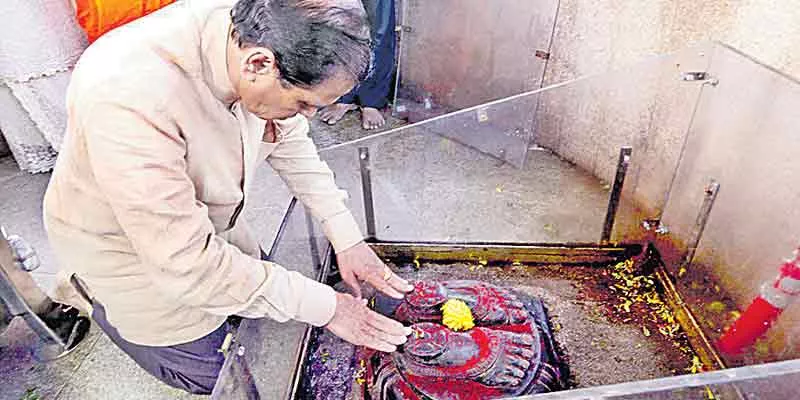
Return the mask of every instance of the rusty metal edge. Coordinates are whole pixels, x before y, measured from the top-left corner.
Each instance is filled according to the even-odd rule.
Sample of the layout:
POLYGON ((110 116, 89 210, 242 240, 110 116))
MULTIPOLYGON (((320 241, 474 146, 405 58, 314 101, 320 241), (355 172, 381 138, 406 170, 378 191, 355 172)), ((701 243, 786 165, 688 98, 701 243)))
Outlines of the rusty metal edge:
POLYGON ((445 261, 458 262, 471 261, 491 263, 503 263, 516 262, 530 264, 602 264, 626 259, 641 253, 643 247, 637 244, 613 246, 600 246, 593 244, 555 245, 537 245, 494 243, 449 243, 427 242, 390 242, 382 241, 370 243, 371 246, 380 257, 408 261, 414 260, 423 261, 445 261))
POLYGON ((689 308, 684 301, 677 288, 663 265, 658 265, 655 269, 655 274, 658 281, 664 292, 664 296, 682 328, 686 333, 689 341, 693 349, 697 354, 704 366, 712 370, 719 370, 728 368, 727 366, 707 336, 689 308))

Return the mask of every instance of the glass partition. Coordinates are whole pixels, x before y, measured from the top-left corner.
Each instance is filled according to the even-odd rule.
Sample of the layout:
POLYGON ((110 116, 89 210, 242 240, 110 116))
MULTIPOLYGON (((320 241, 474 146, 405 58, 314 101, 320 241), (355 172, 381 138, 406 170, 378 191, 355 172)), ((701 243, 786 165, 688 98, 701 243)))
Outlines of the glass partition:
MULTIPOLYGON (((702 93, 663 219, 676 242, 683 245, 681 255, 686 255, 692 244, 698 243, 693 259, 675 265, 673 271, 686 294, 690 305, 712 338, 717 339, 738 313, 760 294, 762 286, 773 282, 781 265, 798 245, 797 223, 800 219, 800 189, 798 185, 800 144, 800 85, 796 79, 785 75, 725 45, 717 44, 712 48, 709 73, 717 85, 707 85, 702 93), (711 204, 707 189, 712 181, 719 185, 718 193, 711 204), (701 217, 708 219, 705 226, 700 225, 701 217)), ((796 304, 788 307, 766 337, 744 355, 728 359, 733 365, 793 358, 800 355, 800 308, 796 304)))
POLYGON ((359 149, 365 148, 369 155, 369 163, 364 167, 369 171, 377 237, 383 240, 473 242, 516 242, 539 243, 596 242, 599 238, 608 196, 601 183, 589 173, 544 149, 530 149, 531 118, 538 93, 531 93, 440 117, 363 140, 327 149, 320 154, 335 172, 338 183, 351 194, 351 205, 359 218, 365 218, 359 149))
MULTIPOLYGON (((265 318, 263 319, 243 319, 236 333, 234 342, 229 349, 225 364, 219 378, 212 397, 219 400, 254 399, 284 399, 290 389, 297 357, 307 325, 297 322, 281 323, 265 318)), ((322 233, 321 228, 299 202, 292 200, 270 251, 270 259, 288 269, 300 272, 314 279, 319 278, 321 264, 329 254, 329 244, 322 233)))
POLYGON ((567 83, 555 88, 542 91, 535 119, 535 142, 600 179, 609 191, 612 187, 617 173, 621 147, 631 147, 631 155, 627 167, 617 220, 611 239, 617 241, 628 239, 642 221, 660 219, 698 99, 705 84, 700 80, 686 80, 688 75, 707 71, 712 44, 702 44, 673 54, 659 56, 620 70, 567 83))
POLYGON ((377 237, 389 240, 472 241, 516 241, 532 243, 600 242, 620 150, 625 145, 633 148, 625 184, 618 232, 622 231, 633 209, 644 218, 659 218, 703 83, 682 80, 683 73, 707 70, 709 46, 701 46, 672 55, 657 57, 623 70, 584 78, 480 105, 325 150, 321 153, 337 174, 337 181, 351 193, 354 207, 362 214, 359 148, 364 146, 369 152, 377 237))
POLYGON ((784 362, 755 366, 737 368, 719 371, 627 383, 566 391, 519 398, 524 399, 551 400, 566 399, 651 400, 670 400, 725 399, 756 400, 789 399, 797 397, 796 379, 800 378, 800 361, 794 360, 784 362))

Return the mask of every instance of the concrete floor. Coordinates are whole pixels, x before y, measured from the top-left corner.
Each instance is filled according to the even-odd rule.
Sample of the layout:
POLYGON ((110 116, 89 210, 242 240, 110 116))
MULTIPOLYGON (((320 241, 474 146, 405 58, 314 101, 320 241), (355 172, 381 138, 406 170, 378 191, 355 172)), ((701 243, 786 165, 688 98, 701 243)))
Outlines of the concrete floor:
MULTIPOLYGON (((597 241, 602 224, 608 192, 599 181, 547 152, 533 151, 525 168, 519 169, 504 164, 475 150, 419 129, 413 129, 364 142, 374 155, 373 181, 380 238, 415 238, 431 240, 520 240, 530 242, 597 241)), ((3 383, 0 399, 20 400, 29 389, 46 399, 182 399, 195 397, 169 389, 144 373, 101 333, 93 332, 81 350, 55 362, 40 365, 24 354, 36 341, 26 327, 17 324, 0 337, 0 379, 3 383)), ((45 288, 51 287, 57 264, 47 245, 41 221, 41 200, 49 175, 29 175, 17 171, 13 162, 5 159, 0 162, 0 221, 9 232, 21 234, 35 246, 42 256, 43 266, 33 274, 36 281, 45 288)), ((279 325, 266 320, 261 326, 271 339, 256 351, 248 352, 260 362, 257 378, 270 394, 261 398, 277 398, 283 391, 294 356, 294 344, 303 328, 297 324, 279 325)), ((244 212, 259 240, 268 248, 291 196, 285 187, 268 167, 259 169, 250 208, 244 212)), ((351 206, 358 219, 363 219, 356 146, 344 146, 321 153, 336 173, 338 183, 351 194, 351 206)), ((328 127, 316 122, 312 124, 312 135, 322 148, 370 134, 359 129, 357 113, 351 113, 336 127, 328 127)), ((287 267, 306 263, 291 256, 287 260, 287 267)), ((397 126, 400 121, 392 120, 390 126, 397 126)))

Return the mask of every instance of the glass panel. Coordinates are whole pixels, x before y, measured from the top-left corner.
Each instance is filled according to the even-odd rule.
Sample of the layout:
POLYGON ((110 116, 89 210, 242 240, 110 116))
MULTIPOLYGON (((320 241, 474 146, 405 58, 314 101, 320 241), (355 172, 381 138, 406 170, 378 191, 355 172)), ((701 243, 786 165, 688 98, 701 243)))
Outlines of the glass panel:
POLYGON ((579 166, 603 181, 607 190, 611 190, 616 174, 620 151, 623 146, 631 146, 632 154, 624 182, 622 198, 612 240, 620 241, 634 237, 642 220, 659 218, 677 165, 680 153, 702 85, 700 82, 687 82, 680 79, 683 72, 707 71, 709 44, 685 50, 674 54, 656 57, 624 69, 567 83, 560 87, 542 92, 536 116, 536 144, 551 150, 566 160, 579 166))
POLYGON ((401 0, 399 6, 399 21, 402 26, 400 43, 399 74, 394 113, 415 122, 445 113, 536 89, 541 86, 558 4, 558 0, 539 0, 523 2, 511 0, 497 0, 489 2, 478 0, 401 0))
POLYGON ((612 385, 517 398, 544 400, 573 399, 656 400, 739 399, 743 400, 772 399, 786 399, 795 398, 797 393, 796 381, 800 376, 800 360, 731 369, 720 371, 612 385))
POLYGON ((594 242, 598 241, 608 195, 599 181, 582 169, 564 161, 551 152, 540 150, 529 151, 526 138, 530 133, 532 111, 538 94, 532 93, 465 110, 356 142, 325 150, 321 154, 334 171, 339 185, 350 193, 357 217, 363 218, 362 185, 359 168, 358 148, 368 148, 378 238, 385 240, 431 241, 474 241, 547 243, 576 242, 594 242), (493 148, 491 152, 480 151, 477 146, 493 148))
MULTIPOLYGON (((256 392, 263 399, 275 399, 284 398, 289 390, 299 348, 307 325, 297 322, 280 323, 266 318, 262 319, 243 319, 236 335, 236 341, 231 347, 227 362, 215 388, 214 399, 253 399, 256 392), (237 355, 240 346, 244 349, 237 355)), ((272 253, 272 260, 288 269, 298 271, 309 277, 316 279, 319 273, 318 265, 328 248, 328 243, 322 234, 320 226, 311 220, 302 205, 298 202, 285 217, 279 239, 272 253)))
POLYGON ((514 241, 534 243, 599 242, 621 146, 633 146, 633 156, 624 188, 623 203, 631 205, 620 212, 616 239, 626 239, 626 218, 634 228, 645 217, 659 217, 701 87, 701 83, 681 81, 681 71, 706 71, 708 46, 702 46, 673 55, 658 57, 624 70, 585 78, 469 108, 362 140, 328 149, 322 153, 337 174, 337 181, 360 203, 361 183, 358 160, 358 147, 365 146, 370 150, 373 193, 379 238, 398 240, 514 241))
MULTIPOLYGON (((692 264, 682 271, 686 274, 677 281, 686 294, 692 309, 713 339, 718 338, 726 325, 760 293, 762 285, 773 282, 781 264, 797 246, 797 223, 800 219, 800 188, 797 184, 800 170, 797 156, 800 152, 800 112, 800 84, 794 79, 781 74, 724 45, 716 45, 713 51, 709 74, 720 82, 703 90, 686 148, 663 219, 677 243, 690 243, 698 230, 697 219, 706 196, 705 189, 713 178, 721 187, 712 208, 692 264)), ((735 365, 799 357, 800 353, 797 340, 800 335, 800 307, 787 308, 765 339, 743 356, 728 359, 735 365)), ((682 246, 680 255, 685 254, 686 247, 682 246)))

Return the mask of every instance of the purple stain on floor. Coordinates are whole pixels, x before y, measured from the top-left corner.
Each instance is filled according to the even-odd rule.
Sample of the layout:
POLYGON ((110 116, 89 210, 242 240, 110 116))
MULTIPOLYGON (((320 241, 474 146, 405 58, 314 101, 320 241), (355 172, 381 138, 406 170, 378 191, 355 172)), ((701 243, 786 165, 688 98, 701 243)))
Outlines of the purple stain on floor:
POLYGON ((314 329, 312 336, 306 364, 302 398, 309 399, 343 400, 348 399, 352 388, 355 370, 356 346, 346 342, 324 329, 314 329))

